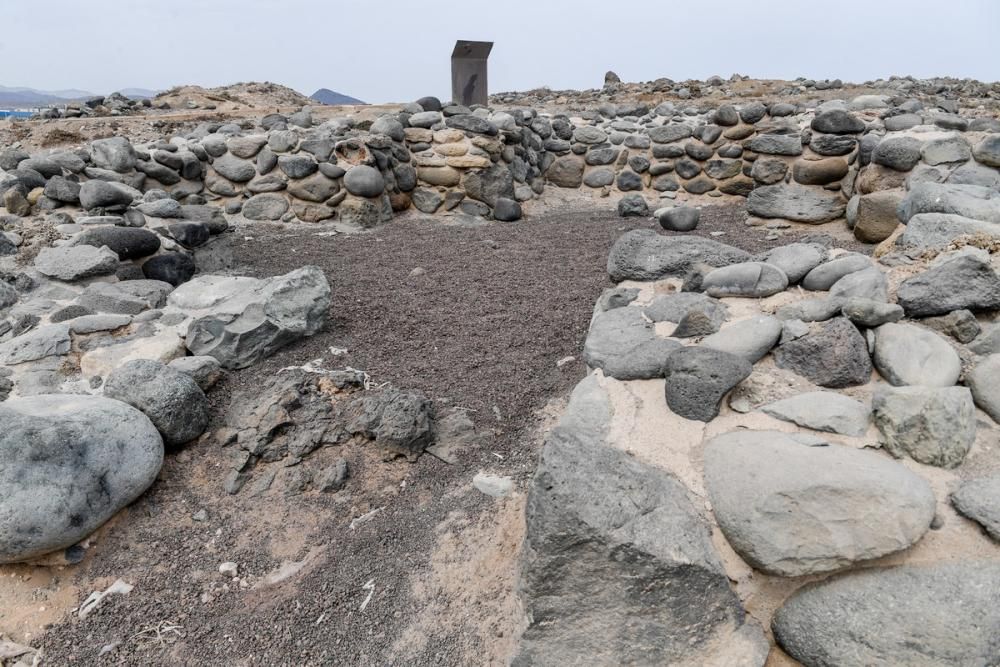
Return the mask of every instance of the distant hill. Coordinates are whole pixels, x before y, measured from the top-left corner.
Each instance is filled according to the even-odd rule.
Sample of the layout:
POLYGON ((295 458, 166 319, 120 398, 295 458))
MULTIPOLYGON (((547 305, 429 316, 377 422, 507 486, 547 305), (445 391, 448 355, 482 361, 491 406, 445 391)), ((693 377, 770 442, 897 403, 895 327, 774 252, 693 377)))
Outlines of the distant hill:
MULTIPOLYGON (((50 104, 55 104, 64 103, 69 99, 74 99, 61 97, 53 92, 21 87, 8 87, 0 86, 0 106, 42 106, 50 104)), ((83 91, 72 91, 75 92, 85 92, 83 91)))
MULTIPOLYGON (((0 107, 32 107, 63 104, 67 102, 85 100, 96 96, 93 92, 75 89, 52 91, 39 90, 25 87, 10 87, 0 86, 0 107)), ((127 97, 138 99, 154 97, 159 91, 137 88, 123 88, 119 92, 127 97)))
POLYGON ((322 87, 310 96, 311 99, 322 104, 331 105, 347 105, 368 104, 360 100, 322 87))

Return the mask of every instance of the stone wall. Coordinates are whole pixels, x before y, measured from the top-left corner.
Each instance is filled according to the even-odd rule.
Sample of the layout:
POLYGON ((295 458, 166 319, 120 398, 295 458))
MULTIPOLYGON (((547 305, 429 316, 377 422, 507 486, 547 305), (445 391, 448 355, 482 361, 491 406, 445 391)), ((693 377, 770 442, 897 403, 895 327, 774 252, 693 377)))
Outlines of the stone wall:
POLYGON ((910 184, 927 181, 994 187, 1000 182, 997 119, 971 119, 940 109, 925 109, 918 100, 867 95, 848 101, 833 100, 814 109, 788 103, 724 105, 708 109, 689 106, 604 103, 576 115, 543 113, 528 107, 505 110, 470 109, 426 98, 369 122, 339 117, 317 124, 308 108, 287 116, 274 114, 238 123, 203 123, 187 134, 133 146, 124 136, 97 140, 79 149, 31 155, 15 146, 0 151, 0 190, 8 213, 22 216, 63 208, 80 208, 88 215, 120 214, 136 208, 152 218, 183 218, 176 207, 155 201, 168 197, 184 205, 215 204, 247 219, 315 222, 336 220, 368 227, 390 220, 394 213, 413 208, 429 215, 451 211, 508 221, 521 218, 521 203, 543 195, 546 185, 604 196, 637 195, 647 199, 746 197, 750 215, 816 224, 846 217, 859 239, 872 243, 885 239, 896 227, 895 207, 910 184))

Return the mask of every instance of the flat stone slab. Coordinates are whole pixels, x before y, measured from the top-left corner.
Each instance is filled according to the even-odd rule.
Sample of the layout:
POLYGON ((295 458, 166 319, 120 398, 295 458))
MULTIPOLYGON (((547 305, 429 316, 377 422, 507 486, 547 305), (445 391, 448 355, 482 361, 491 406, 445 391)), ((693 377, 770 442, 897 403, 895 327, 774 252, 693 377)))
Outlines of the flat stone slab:
POLYGON ((633 230, 622 235, 611 248, 607 265, 610 278, 615 282, 626 280, 651 281, 670 276, 684 276, 696 265, 701 264, 713 267, 719 267, 750 260, 750 255, 744 251, 715 241, 696 236, 677 237, 660 235, 651 230, 633 230))
POLYGON ((763 406, 760 410, 773 417, 815 430, 836 433, 851 436, 862 436, 867 429, 872 410, 864 404, 841 394, 833 392, 818 391, 804 393, 763 406))

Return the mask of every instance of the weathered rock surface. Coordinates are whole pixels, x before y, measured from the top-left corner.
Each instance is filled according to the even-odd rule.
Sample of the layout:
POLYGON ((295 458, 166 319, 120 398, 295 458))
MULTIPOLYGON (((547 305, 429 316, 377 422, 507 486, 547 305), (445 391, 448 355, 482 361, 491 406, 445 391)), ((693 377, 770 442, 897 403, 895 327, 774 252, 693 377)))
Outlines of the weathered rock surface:
POLYGON ((677 341, 657 336, 651 323, 644 318, 642 309, 633 307, 622 307, 598 313, 593 321, 584 346, 583 357, 589 367, 602 369, 606 375, 622 380, 644 379, 662 377, 668 356, 681 345, 677 341))
POLYGON ((774 356, 777 367, 791 370, 822 387, 837 388, 866 384, 870 380, 872 365, 865 340, 849 320, 841 316, 820 324, 817 329, 802 337, 782 343, 775 349, 774 356))
POLYGON ((330 289, 322 270, 313 266, 306 266, 281 276, 265 279, 202 276, 184 284, 170 295, 167 305, 194 318, 187 330, 185 343, 191 354, 213 356, 226 368, 245 368, 298 338, 316 333, 325 320, 330 301, 330 289))
POLYGON ((1000 542, 1000 476, 994 476, 978 478, 962 482, 958 489, 951 496, 951 501, 954 507, 964 516, 980 524, 989 536, 996 541, 1000 542))
POLYGON ((985 412, 996 422, 1000 425, 1000 381, 1000 354, 992 354, 976 364, 967 374, 966 383, 971 390, 976 405, 985 412))
POLYGON ((762 315, 738 321, 703 339, 700 344, 705 347, 723 351, 743 358, 752 364, 765 356, 774 346, 781 336, 782 324, 780 320, 771 316, 762 315))
POLYGON ((744 358, 710 347, 679 347, 668 356, 664 370, 666 403, 672 412, 687 419, 709 422, 718 415, 721 402, 725 395, 752 373, 752 365, 744 358))
POLYGON ((923 317, 948 313, 959 309, 980 310, 1000 309, 1000 276, 986 260, 974 255, 962 255, 951 260, 927 270, 902 282, 897 291, 897 301, 910 317, 923 317))
POLYGON ((22 561, 73 545, 91 533, 150 486, 159 472, 163 458, 163 443, 153 424, 139 411, 121 402, 101 397, 66 395, 40 395, 0 402, 0 421, 4 426, 0 434, 0 557, 0 563, 22 561))
POLYGON ((887 323, 877 328, 873 356, 874 363, 880 374, 894 386, 913 385, 936 387, 953 386, 958 380, 961 370, 961 363, 957 352, 940 336, 926 329, 911 324, 899 323, 887 323))
POLYGON ((761 410, 770 416, 811 429, 853 436, 862 436, 867 429, 871 412, 868 406, 844 395, 832 392, 819 391, 804 393, 763 406, 761 410))
POLYGON ((755 568, 771 574, 794 576, 832 571, 907 548, 927 532, 935 512, 935 497, 929 485, 919 476, 879 454, 825 442, 817 437, 771 431, 735 431, 714 438, 705 448, 705 480, 712 507, 724 535, 736 551, 755 568))
POLYGON ((951 468, 961 464, 975 439, 976 429, 975 410, 972 395, 968 388, 956 387, 883 387, 873 395, 873 418, 881 434, 881 439, 886 450, 897 457, 907 456, 923 464, 951 468))
POLYGON ((520 584, 529 621, 512 664, 518 667, 533 665, 604 664, 710 664, 760 667, 769 651, 760 629, 746 616, 730 586, 713 548, 708 529, 691 504, 683 486, 672 477, 606 445, 612 407, 595 377, 588 377, 575 388, 566 414, 546 442, 527 503, 527 531, 520 584))
POLYGON ((788 278, 781 269, 769 263, 745 262, 714 269, 704 276, 702 287, 707 294, 714 297, 739 297, 762 298, 783 291, 788 285, 788 278))
POLYGON ((210 416, 210 407, 202 390, 191 376, 157 361, 145 359, 137 359, 123 364, 109 374, 104 384, 104 395, 135 407, 148 417, 160 433, 166 445, 177 446, 193 440, 202 434, 207 427, 210 416))
POLYGON ((650 230, 633 230, 620 236, 610 251, 608 261, 608 273, 613 281, 634 280, 648 281, 668 276, 683 276, 697 264, 718 267, 750 260, 749 254, 731 246, 697 236, 677 237, 662 236, 650 230))
POLYGON ((778 611, 772 623, 775 638, 787 653, 805 665, 829 665, 885 667, 900 665, 988 665, 997 661, 1000 624, 1000 563, 992 561, 971 561, 860 570, 805 587, 796 592, 778 611))
POLYGON ((758 187, 753 190, 748 198, 747 209, 753 215, 766 218, 782 218, 802 222, 824 222, 843 217, 846 209, 846 201, 838 193, 798 184, 777 184, 758 187))
POLYGON ((119 258, 115 252, 107 248, 98 248, 88 245, 45 247, 37 255, 34 262, 35 268, 44 275, 64 281, 73 281, 95 276, 112 274, 118 268, 119 258))

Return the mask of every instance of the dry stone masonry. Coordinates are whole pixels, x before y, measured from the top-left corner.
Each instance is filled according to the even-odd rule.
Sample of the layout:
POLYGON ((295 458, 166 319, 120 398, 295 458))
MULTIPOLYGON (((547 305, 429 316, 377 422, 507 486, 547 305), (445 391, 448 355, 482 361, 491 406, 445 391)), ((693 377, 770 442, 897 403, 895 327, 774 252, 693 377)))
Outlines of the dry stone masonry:
MULTIPOLYGON (((583 355, 592 372, 577 387, 559 426, 549 434, 529 495, 521 586, 529 623, 514 664, 693 664, 764 665, 779 656, 806 665, 990 664, 1000 659, 999 491, 1000 395, 1000 258, 995 210, 997 184, 954 183, 947 174, 925 179, 941 147, 913 136, 901 137, 858 173, 892 164, 910 170, 891 210, 890 240, 872 257, 835 248, 830 237, 790 244, 756 255, 702 237, 635 230, 620 236, 609 253, 607 271, 615 285, 596 304, 583 355), (917 231, 912 221, 936 215, 917 231)), ((815 187, 799 181, 804 168, 790 165, 791 181, 770 185, 786 219, 815 187)), ((838 138, 865 128, 856 115, 833 108, 814 117, 812 127, 838 138)), ((838 188, 814 190, 817 197, 842 196, 838 188)), ((991 179, 995 168, 980 163, 971 167, 991 179)), ((674 233, 675 214, 657 220, 674 233)), ((950 152, 968 166, 971 150, 950 152)), ((767 150, 792 144, 768 137, 767 150)))
MULTIPOLYGON (((224 372, 256 365, 285 346, 323 330, 336 288, 315 265, 264 279, 235 275, 226 252, 226 235, 275 222, 362 231, 406 214, 516 222, 547 201, 589 201, 650 223, 619 236, 607 256, 608 289, 598 298, 581 356, 591 371, 575 388, 561 423, 548 434, 528 495, 519 586, 527 621, 511 664, 667 664, 757 666, 788 657, 804 665, 997 664, 1000 650, 1000 121, 990 115, 1000 91, 985 84, 892 79, 883 93, 807 103, 713 95, 742 79, 624 84, 610 71, 600 91, 497 94, 489 107, 466 107, 428 97, 365 120, 301 110, 234 121, 196 122, 148 141, 113 135, 70 148, 29 152, 18 144, 0 147, 0 495, 0 563, 22 562, 74 547, 155 482, 165 455, 205 436, 214 417, 206 392, 224 372), (745 204, 749 225, 775 231, 807 225, 877 247, 871 254, 843 250, 820 233, 755 254, 698 233, 702 205, 715 202, 745 204), (984 102, 961 107, 944 88, 984 102)), ((349 475, 344 458, 324 467, 309 458, 317 449, 356 440, 373 443, 386 456, 416 460, 452 420, 420 393, 370 385, 360 370, 325 371, 305 365, 288 369, 234 401, 216 437, 232 454, 218 485, 228 493, 339 491, 349 475)), ((65 115, 145 114, 143 106, 108 98, 65 115)), ((838 90, 842 82, 799 80, 787 93, 838 90)))

